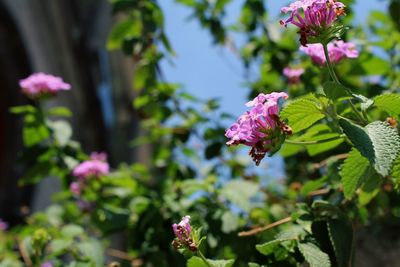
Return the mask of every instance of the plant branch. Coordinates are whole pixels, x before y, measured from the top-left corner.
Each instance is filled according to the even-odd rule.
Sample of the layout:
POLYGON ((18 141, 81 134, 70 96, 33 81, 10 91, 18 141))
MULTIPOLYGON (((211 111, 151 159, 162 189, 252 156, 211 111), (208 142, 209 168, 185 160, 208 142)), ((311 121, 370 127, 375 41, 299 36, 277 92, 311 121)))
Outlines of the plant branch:
POLYGON ((197 252, 197 253, 199 256, 208 267, 213 267, 208 261, 199 249, 197 252))
POLYGON ((239 232, 238 236, 240 237, 249 236, 255 235, 262 232, 275 227, 291 221, 292 219, 291 217, 287 217, 285 218, 268 225, 260 227, 258 227, 248 231, 239 232))

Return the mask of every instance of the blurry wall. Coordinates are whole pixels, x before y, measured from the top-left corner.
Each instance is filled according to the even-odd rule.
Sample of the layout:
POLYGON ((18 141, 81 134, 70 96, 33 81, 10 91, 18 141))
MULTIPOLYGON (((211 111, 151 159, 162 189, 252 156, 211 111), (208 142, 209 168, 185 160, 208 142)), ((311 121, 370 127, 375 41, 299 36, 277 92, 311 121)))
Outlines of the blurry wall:
MULTIPOLYGON (((105 49, 105 42, 112 23, 111 7, 106 0, 0 0, 0 74, 2 78, 1 100, 2 113, 0 119, 1 128, 0 141, 0 217, 14 224, 21 218, 21 206, 30 205, 32 188, 17 188, 17 179, 24 170, 17 168, 17 152, 21 150, 21 121, 15 116, 9 115, 7 110, 11 106, 28 102, 20 93, 18 86, 18 80, 27 76, 32 72, 42 71, 63 77, 65 81, 72 84, 72 91, 62 93, 47 105, 63 105, 71 109, 74 115, 71 121, 74 128, 74 139, 81 142, 84 150, 88 153, 92 151, 107 151, 112 165, 123 160, 130 162, 137 160, 134 152, 126 145, 136 133, 137 125, 131 105, 134 96, 131 89, 132 61, 118 52, 108 53, 105 49)), ((34 209, 40 209, 49 204, 51 194, 60 188, 55 179, 46 179, 36 189, 34 200, 34 209)))

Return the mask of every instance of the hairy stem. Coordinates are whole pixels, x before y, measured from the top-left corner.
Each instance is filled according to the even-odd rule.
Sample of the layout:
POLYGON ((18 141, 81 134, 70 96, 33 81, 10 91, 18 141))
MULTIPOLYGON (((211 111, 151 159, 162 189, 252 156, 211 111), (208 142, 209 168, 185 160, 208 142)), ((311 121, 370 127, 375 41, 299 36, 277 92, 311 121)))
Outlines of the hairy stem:
POLYGON ((199 249, 197 252, 197 253, 199 256, 208 267, 213 267, 208 261, 199 249))
MULTIPOLYGON (((337 84, 341 84, 338 78, 337 77, 332 64, 330 60, 328 48, 326 43, 323 44, 323 47, 324 53, 327 65, 328 70, 331 77, 333 81, 337 83, 337 84)), ((350 98, 349 102, 352 110, 357 116, 361 121, 363 123, 368 123, 364 117, 356 108, 354 104, 350 98)), ((349 96, 353 97, 353 95, 351 91, 349 91, 346 87, 346 91, 349 96)))

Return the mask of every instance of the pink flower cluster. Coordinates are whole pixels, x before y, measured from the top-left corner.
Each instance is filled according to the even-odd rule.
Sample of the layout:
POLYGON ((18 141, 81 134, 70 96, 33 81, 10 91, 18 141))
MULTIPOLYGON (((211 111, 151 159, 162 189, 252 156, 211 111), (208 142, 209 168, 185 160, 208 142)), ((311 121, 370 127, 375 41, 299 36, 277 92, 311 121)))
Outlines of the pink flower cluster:
MULTIPOLYGON (((338 41, 334 41, 328 44, 327 48, 328 50, 329 57, 332 63, 336 64, 343 60, 341 59, 348 58, 356 58, 360 55, 356 48, 355 44, 348 42, 347 43, 341 40, 338 41)), ((322 44, 310 44, 305 47, 300 47, 300 50, 304 52, 311 57, 314 63, 322 66, 326 64, 326 60, 322 44)))
POLYGON ((283 71, 283 75, 287 77, 288 79, 289 84, 296 84, 300 83, 300 77, 304 72, 305 70, 302 68, 295 68, 286 67, 283 71))
POLYGON ((6 231, 8 228, 8 223, 6 222, 1 219, 0 220, 0 231, 6 231))
POLYGON ((193 240, 191 236, 192 230, 192 228, 190 224, 190 216, 186 215, 187 216, 184 216, 179 224, 174 223, 172 226, 174 234, 175 234, 176 238, 172 243, 174 247, 178 249, 181 248, 187 247, 188 248, 192 251, 196 251, 197 247, 193 240))
MULTIPOLYGON (((96 153, 96 152, 91 154, 91 156, 90 160, 85 161, 76 166, 73 171, 73 175, 79 179, 84 180, 84 179, 92 176, 97 177, 108 174, 109 172, 109 165, 106 161, 108 156, 104 153, 96 153)), ((74 184, 72 188, 77 188, 74 184)), ((78 190, 73 189, 76 191, 78 190)))
POLYGON ((292 12, 287 20, 281 20, 280 24, 286 26, 289 24, 293 24, 299 28, 300 38, 300 42, 304 47, 308 42, 307 38, 310 36, 317 36, 328 29, 337 19, 339 16, 344 14, 344 4, 335 0, 300 0, 290 4, 288 7, 281 8, 281 12, 286 13, 292 12))
POLYGON ((35 73, 24 79, 20 80, 19 84, 22 89, 22 92, 26 95, 31 98, 35 98, 39 97, 43 95, 56 95, 58 91, 64 90, 68 90, 72 87, 70 84, 66 83, 59 77, 39 72, 40 73, 35 73))
POLYGON ((282 135, 291 135, 291 129, 279 120, 279 108, 282 101, 288 98, 287 94, 283 92, 274 92, 269 94, 260 94, 253 100, 245 105, 252 108, 237 119, 237 122, 233 124, 230 128, 226 130, 225 136, 230 139, 227 143, 227 145, 236 145, 243 144, 252 148, 249 153, 257 165, 258 165, 268 152, 274 151, 276 147, 281 145, 281 139, 282 135))

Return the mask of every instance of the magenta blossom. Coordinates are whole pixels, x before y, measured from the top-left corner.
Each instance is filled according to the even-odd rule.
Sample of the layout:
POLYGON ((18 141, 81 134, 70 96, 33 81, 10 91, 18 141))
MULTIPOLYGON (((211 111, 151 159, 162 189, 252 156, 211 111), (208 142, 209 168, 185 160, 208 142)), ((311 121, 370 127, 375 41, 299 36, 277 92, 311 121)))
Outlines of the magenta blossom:
POLYGON ((71 192, 72 192, 73 195, 78 196, 81 194, 81 189, 82 191, 81 185, 80 183, 75 181, 76 182, 72 182, 69 187, 71 192))
POLYGON ((0 231, 6 231, 8 228, 8 223, 6 222, 1 219, 0 220, 0 231))
POLYGON ((251 109, 242 115, 230 128, 226 130, 225 136, 231 139, 227 142, 227 146, 243 144, 252 148, 249 153, 257 166, 269 151, 271 155, 278 150, 284 139, 285 135, 291 135, 291 129, 279 120, 279 108, 282 101, 288 98, 287 94, 283 92, 274 92, 269 94, 260 94, 253 100, 246 103, 246 106, 251 107, 251 109))
POLYGON ((49 262, 46 262, 40 265, 40 267, 53 267, 54 266, 52 262, 48 261, 49 262))
POLYGON ((66 83, 59 77, 39 72, 40 73, 35 73, 24 79, 20 80, 19 84, 22 89, 22 92, 26 95, 31 98, 35 98, 39 97, 43 95, 56 95, 58 91, 67 90, 71 88, 70 84, 66 83))
POLYGON ((181 248, 186 247, 193 251, 197 251, 197 247, 193 240, 191 236, 192 230, 192 228, 190 224, 190 216, 186 215, 187 216, 184 216, 179 224, 176 224, 176 223, 172 225, 173 231, 176 237, 176 238, 173 243, 174 248, 181 248))
POLYGON ((285 14, 290 12, 290 16, 285 20, 281 20, 280 24, 286 26, 289 24, 293 24, 299 28, 300 37, 300 41, 303 46, 306 46, 308 42, 308 38, 312 36, 316 37, 328 31, 328 30, 337 19, 339 16, 344 14, 344 4, 335 0, 300 0, 293 3, 286 7, 281 8, 281 12, 285 13, 285 14))
POLYGON ((73 175, 78 178, 81 179, 85 179, 85 178, 93 176, 93 177, 97 177, 108 174, 109 172, 109 164, 105 161, 107 158, 105 153, 93 153, 90 160, 85 161, 76 166, 73 171, 73 175))
POLYGON ((302 68, 295 68, 286 67, 283 71, 284 77, 285 75, 288 79, 289 84, 296 84, 300 83, 300 77, 304 72, 305 70, 302 68))
MULTIPOLYGON (((333 64, 337 64, 345 58, 358 58, 359 54, 354 43, 349 42, 347 43, 341 40, 337 41, 334 41, 328 44, 327 47, 330 60, 333 64)), ((314 63, 322 66, 326 64, 326 60, 322 44, 310 44, 306 47, 300 47, 300 50, 304 52, 311 57, 314 63)))

